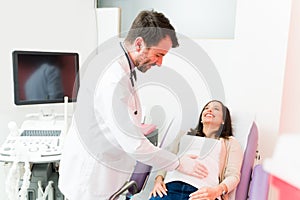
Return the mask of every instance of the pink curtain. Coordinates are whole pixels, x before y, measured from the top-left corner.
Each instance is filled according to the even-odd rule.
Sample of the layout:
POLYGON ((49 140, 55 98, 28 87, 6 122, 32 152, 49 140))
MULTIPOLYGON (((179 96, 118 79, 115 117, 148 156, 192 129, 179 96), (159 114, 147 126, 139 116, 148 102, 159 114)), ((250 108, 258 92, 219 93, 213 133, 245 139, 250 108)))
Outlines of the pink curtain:
POLYGON ((284 81, 282 101, 281 114, 280 122, 279 133, 300 133, 300 0, 293 0, 292 2, 291 13, 290 26, 287 51, 287 56, 284 81))

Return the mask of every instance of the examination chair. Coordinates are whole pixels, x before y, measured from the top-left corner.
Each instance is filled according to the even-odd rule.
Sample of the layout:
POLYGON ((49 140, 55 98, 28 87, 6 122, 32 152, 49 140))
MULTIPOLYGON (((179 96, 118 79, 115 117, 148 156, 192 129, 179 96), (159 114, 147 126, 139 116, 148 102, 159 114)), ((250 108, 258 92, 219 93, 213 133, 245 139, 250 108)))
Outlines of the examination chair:
POLYGON ((239 184, 236 189, 235 198, 231 198, 231 200, 268 200, 269 184, 269 175, 263 168, 261 164, 257 164, 254 162, 260 160, 259 152, 257 148, 258 144, 258 129, 254 119, 254 116, 250 114, 238 113, 234 113, 233 118, 233 126, 236 137, 241 144, 244 149, 244 156, 241 171, 241 176, 239 184))
MULTIPOLYGON (((229 197, 232 200, 245 200, 249 199, 249 189, 252 181, 252 173, 254 168, 255 160, 257 159, 258 153, 257 147, 258 145, 258 129, 254 119, 254 115, 248 113, 240 112, 231 112, 232 118, 232 125, 234 134, 237 139, 240 143, 244 151, 244 156, 241 171, 241 177, 240 182, 235 191, 232 191, 229 197)), ((133 173, 129 181, 124 184, 115 194, 111 196, 110 200, 116 200, 122 194, 126 200, 130 199, 135 200, 144 200, 148 199, 151 190, 152 190, 156 173, 150 173, 151 167, 138 162, 136 166, 139 170, 145 169, 145 173, 140 173, 142 174, 133 173), (146 184, 147 180, 149 182, 146 184)), ((259 196, 264 194, 259 194, 255 196, 252 195, 251 199, 256 200, 261 200, 266 199, 259 196)))
MULTIPOLYGON (((243 200, 247 200, 249 196, 249 190, 251 182, 253 169, 255 161, 259 157, 257 148, 258 146, 258 129, 256 124, 254 120, 254 115, 248 113, 234 112, 232 114, 232 123, 234 134, 244 150, 244 156, 241 169, 241 174, 240 181, 236 189, 235 194, 235 198, 231 197, 229 199, 243 200)), ((231 194, 234 195, 234 192, 231 194)))

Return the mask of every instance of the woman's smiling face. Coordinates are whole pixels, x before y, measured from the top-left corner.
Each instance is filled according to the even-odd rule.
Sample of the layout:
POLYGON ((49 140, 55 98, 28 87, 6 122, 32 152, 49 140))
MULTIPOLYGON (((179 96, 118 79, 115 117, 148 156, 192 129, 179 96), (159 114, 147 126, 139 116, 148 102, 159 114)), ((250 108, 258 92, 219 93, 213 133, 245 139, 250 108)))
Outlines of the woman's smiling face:
POLYGON ((201 118, 203 125, 208 124, 213 125, 219 127, 220 127, 221 124, 224 123, 223 118, 223 108, 221 103, 214 101, 211 102, 205 106, 204 110, 203 110, 201 118))

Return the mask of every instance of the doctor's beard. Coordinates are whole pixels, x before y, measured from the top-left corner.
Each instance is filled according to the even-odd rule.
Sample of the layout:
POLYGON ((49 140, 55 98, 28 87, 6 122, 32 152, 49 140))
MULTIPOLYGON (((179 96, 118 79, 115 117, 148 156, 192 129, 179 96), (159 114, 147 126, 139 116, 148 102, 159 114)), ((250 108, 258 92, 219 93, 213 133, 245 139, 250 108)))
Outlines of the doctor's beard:
POLYGON ((144 73, 151 68, 151 67, 156 65, 155 61, 153 64, 153 61, 150 61, 152 60, 144 56, 142 56, 137 59, 135 64, 138 70, 144 73))
POLYGON ((149 64, 147 65, 138 66, 137 68, 138 70, 144 73, 149 70, 152 66, 155 66, 155 64, 149 64))

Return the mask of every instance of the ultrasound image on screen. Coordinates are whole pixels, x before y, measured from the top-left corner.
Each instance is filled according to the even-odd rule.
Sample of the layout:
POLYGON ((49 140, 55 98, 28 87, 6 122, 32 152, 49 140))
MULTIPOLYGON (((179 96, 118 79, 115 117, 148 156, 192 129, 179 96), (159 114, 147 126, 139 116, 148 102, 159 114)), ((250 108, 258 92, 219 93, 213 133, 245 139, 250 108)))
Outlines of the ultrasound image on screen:
POLYGON ((14 79, 15 101, 16 105, 29 104, 56 103, 64 102, 64 96, 68 96, 70 102, 76 101, 79 84, 79 77, 78 54, 74 53, 41 52, 22 51, 14 51, 13 54, 14 79))

